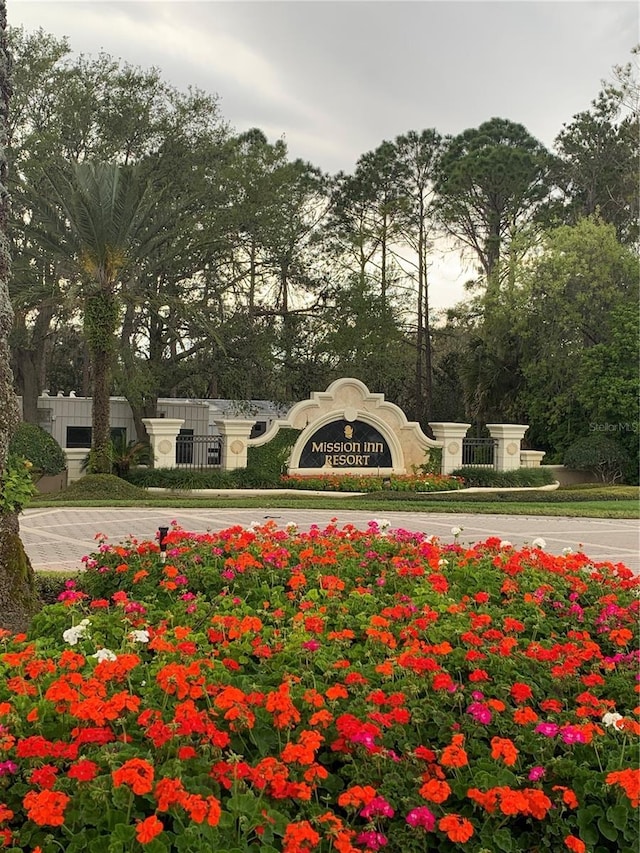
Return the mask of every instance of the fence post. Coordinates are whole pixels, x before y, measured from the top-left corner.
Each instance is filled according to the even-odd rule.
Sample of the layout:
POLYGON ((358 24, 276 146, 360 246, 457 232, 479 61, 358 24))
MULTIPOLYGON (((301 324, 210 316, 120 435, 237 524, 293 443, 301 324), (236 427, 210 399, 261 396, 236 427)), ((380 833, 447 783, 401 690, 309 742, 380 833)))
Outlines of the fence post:
POLYGON ((546 455, 546 451, 526 450, 520 450, 520 466, 526 468, 536 468, 541 466, 543 457, 546 455))
POLYGON ((521 465, 521 441, 529 426, 520 424, 487 424, 487 428, 492 438, 498 441, 495 453, 496 470, 503 471, 518 469, 521 465))
POLYGON ((154 466, 158 468, 176 468, 176 439, 184 420, 180 419, 156 418, 144 418, 142 420, 149 436, 154 460, 154 466))
POLYGON ((221 470, 229 471, 247 467, 247 445, 255 420, 232 419, 234 420, 218 420, 214 422, 222 437, 221 458, 221 470))
POLYGON ((462 466, 462 441, 471 425, 471 424, 443 422, 429 422, 436 441, 442 446, 442 465, 441 474, 448 474, 462 466))

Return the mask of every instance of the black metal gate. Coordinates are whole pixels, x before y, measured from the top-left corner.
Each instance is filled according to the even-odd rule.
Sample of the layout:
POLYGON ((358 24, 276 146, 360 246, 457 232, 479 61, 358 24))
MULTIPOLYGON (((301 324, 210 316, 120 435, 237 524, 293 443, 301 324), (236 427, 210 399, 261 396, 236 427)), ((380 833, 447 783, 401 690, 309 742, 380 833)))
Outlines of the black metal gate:
POLYGON ((176 436, 176 466, 180 468, 186 468, 194 470, 200 470, 215 467, 221 467, 222 437, 218 436, 194 436, 186 431, 176 436))
POLYGON ((487 467, 495 468, 497 463, 496 450, 498 442, 496 438, 463 438, 462 447, 462 466, 487 467))

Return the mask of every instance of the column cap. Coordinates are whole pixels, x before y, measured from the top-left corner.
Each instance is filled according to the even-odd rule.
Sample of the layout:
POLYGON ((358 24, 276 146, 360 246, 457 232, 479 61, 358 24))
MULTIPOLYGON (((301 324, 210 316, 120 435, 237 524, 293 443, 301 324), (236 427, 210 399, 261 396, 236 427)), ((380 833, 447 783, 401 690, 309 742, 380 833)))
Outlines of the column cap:
POLYGON ((529 427, 529 424, 487 424, 487 428, 492 438, 517 439, 522 439, 529 427))

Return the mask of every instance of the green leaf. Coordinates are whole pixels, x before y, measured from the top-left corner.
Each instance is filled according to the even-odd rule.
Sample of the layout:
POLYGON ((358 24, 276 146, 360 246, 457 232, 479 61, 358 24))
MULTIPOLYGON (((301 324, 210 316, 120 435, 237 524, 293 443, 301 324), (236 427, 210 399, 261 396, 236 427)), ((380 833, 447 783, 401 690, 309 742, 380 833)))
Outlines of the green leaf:
POLYGON ((617 805, 609 808, 606 814, 607 820, 618 830, 624 830, 627 824, 629 815, 629 810, 623 805, 617 805))
POLYGON ((164 838, 160 835, 144 845, 145 853, 167 853, 167 851, 171 849, 171 844, 169 840, 164 838))
POLYGON ((492 833, 492 838, 495 849, 503 851, 506 853, 510 853, 513 849, 513 841, 511 833, 506 829, 499 829, 492 833))
POLYGON ((597 826, 601 834, 606 838, 611 841, 615 841, 618 836, 618 832, 616 828, 604 818, 600 818, 597 823, 597 826))
POLYGON ((237 813, 246 816, 251 816, 256 812, 258 803, 255 797, 251 794, 236 794, 227 800, 226 805, 229 811, 233 813, 237 813))
POLYGON ((117 841, 123 844, 127 844, 133 840, 135 836, 135 827, 130 825, 122 824, 117 824, 114 828, 111 834, 112 841, 117 841))

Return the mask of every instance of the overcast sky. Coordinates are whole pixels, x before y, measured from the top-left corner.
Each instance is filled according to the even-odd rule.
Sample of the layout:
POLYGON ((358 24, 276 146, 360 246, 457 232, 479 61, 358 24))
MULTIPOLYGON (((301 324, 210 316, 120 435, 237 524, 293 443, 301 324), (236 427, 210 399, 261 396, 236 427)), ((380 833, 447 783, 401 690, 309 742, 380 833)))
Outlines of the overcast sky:
MULTIPOLYGON (((359 155, 406 131, 435 127, 441 134, 455 134, 496 116, 519 122, 550 148, 562 125, 587 107, 615 65, 628 62, 632 46, 640 40, 640 6, 636 1, 564 2, 513 0, 451 0, 447 2, 382 0, 235 0, 223 3, 216 0, 125 0, 8 0, 8 24, 68 36, 73 52, 95 54, 100 50, 142 67, 158 66, 167 80, 179 89, 192 85, 219 95, 222 115, 237 132, 259 126, 272 141, 283 136, 293 157, 302 157, 329 172, 352 171, 359 155)), ((442 257, 435 278, 448 290, 433 294, 436 305, 452 304, 461 294, 464 276, 454 256, 442 257)))

